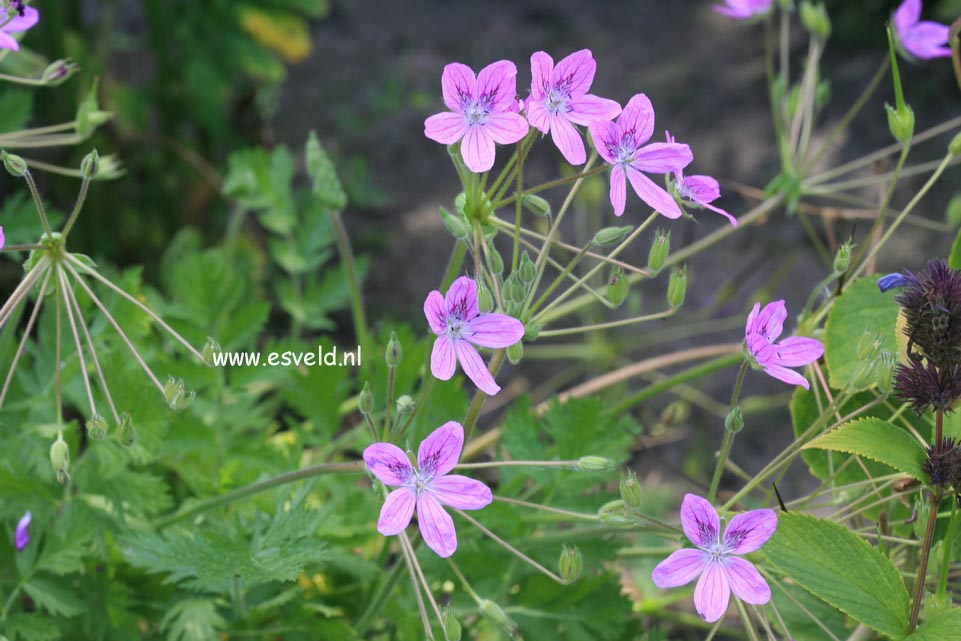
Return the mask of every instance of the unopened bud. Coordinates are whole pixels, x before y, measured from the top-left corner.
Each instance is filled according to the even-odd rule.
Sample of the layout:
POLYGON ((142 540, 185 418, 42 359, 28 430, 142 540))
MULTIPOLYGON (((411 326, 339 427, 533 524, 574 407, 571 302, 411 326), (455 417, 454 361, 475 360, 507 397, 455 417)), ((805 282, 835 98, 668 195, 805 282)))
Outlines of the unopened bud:
POLYGON ((801 3, 799 12, 802 23, 809 32, 822 40, 827 40, 831 32, 831 23, 824 5, 820 2, 816 4, 805 0, 801 3))
POLYGON ((537 340, 541 331, 543 326, 540 324, 529 322, 525 326, 525 333, 523 339, 524 342, 532 342, 537 340))
POLYGON ((525 209, 537 216, 548 216, 551 212, 551 207, 549 202, 545 199, 534 194, 525 194, 521 200, 525 209))
POLYGON ((834 259, 833 268, 835 273, 842 274, 848 270, 851 260, 851 253, 854 245, 849 241, 841 244, 838 249, 834 259))
POLYGON ((531 259, 526 249, 522 254, 520 262, 517 270, 517 274, 520 281, 526 285, 530 285, 536 277, 536 267, 534 263, 531 259))
POLYGON ((122 412, 117 434, 117 441, 124 447, 131 447, 137 442, 137 435, 135 427, 133 423, 132 416, 129 412, 122 412))
POLYGON ((667 300, 672 309, 678 309, 683 303, 686 295, 687 279, 687 274, 686 267, 683 266, 672 269, 667 292, 667 300))
POLYGON ((740 405, 737 405, 732 408, 726 416, 724 421, 725 429, 730 432, 737 433, 743 429, 744 423, 743 413, 740 405))
POLYGON ((859 360, 867 360, 873 357, 881 347, 881 340, 873 331, 865 331, 860 337, 858 342, 857 349, 859 360))
POLYGON ((95 148, 83 158, 80 169, 83 177, 88 180, 96 177, 99 171, 99 155, 95 148))
POLYGON ((447 641, 460 641, 462 637, 462 629, 461 625, 449 608, 443 612, 442 623, 447 641))
POLYGON ((195 392, 191 391, 186 391, 184 383, 182 379, 174 379, 171 375, 168 379, 164 387, 164 396, 168 405, 172 410, 179 411, 187 408, 195 400, 195 392))
POLYGON ((410 395, 405 394, 399 397, 396 402, 397 412, 402 415, 412 412, 416 406, 416 403, 410 395))
POLYGON ((558 566, 561 578, 568 582, 573 582, 581 577, 583 568, 583 561, 582 556, 579 550, 576 546, 569 546, 565 545, 561 553, 558 566))
POLYGON ((503 287, 504 300, 520 304, 524 302, 527 294, 527 288, 521 281, 518 275, 512 274, 505 280, 503 287))
POLYGON ((508 347, 506 351, 507 358, 512 365, 516 365, 522 360, 524 352, 523 341, 518 341, 518 342, 508 347))
POLYGON ((455 197, 454 202, 455 210, 461 219, 465 221, 467 220, 466 209, 467 198, 466 193, 461 192, 455 197))
POLYGON ((374 400, 369 381, 365 382, 364 386, 358 397, 358 410, 364 415, 368 415, 372 413, 374 400))
POLYGON ((665 426, 673 426, 684 422, 690 416, 690 406, 686 401, 677 400, 668 404, 661 413, 659 422, 665 426))
POLYGON ((949 150, 952 155, 955 156, 961 155, 961 132, 957 133, 949 144, 949 150))
POLYGON ((613 470, 615 466, 614 461, 608 458, 599 456, 590 455, 579 458, 577 462, 577 469, 582 471, 601 472, 613 470))
POLYGON ((15 177, 21 177, 27 172, 27 166, 25 161, 19 156, 3 151, 1 153, 4 166, 9 173, 15 177))
POLYGON ((483 282, 478 282, 477 285, 478 307, 479 311, 484 313, 491 312, 494 307, 494 302, 492 294, 489 288, 483 282))
POLYGON ((491 274, 500 275, 504 272, 504 262, 502 257, 493 245, 493 243, 488 244, 487 261, 491 274))
POLYGON ((108 433, 108 426, 106 421, 102 415, 98 413, 94 413, 86 422, 86 427, 89 437, 93 440, 97 441, 105 439, 108 433))
POLYGON ((602 247, 612 245, 619 243, 633 230, 633 226, 620 226, 618 227, 609 227, 603 228, 596 233, 593 239, 593 244, 602 247))
POLYGON ((490 622, 500 627, 509 635, 513 635, 516 630, 516 625, 497 604, 487 599, 482 599, 479 604, 479 610, 482 616, 490 622))
POLYGON ((668 256, 670 248, 670 232, 664 233, 658 231, 655 237, 649 252, 648 267, 654 275, 660 272, 664 265, 668 256))
POLYGON ((606 292, 606 297, 611 304, 616 307, 620 306, 626 299, 629 293, 629 282, 623 269, 618 266, 614 266, 611 271, 606 292))
POLYGON ((961 225, 961 193, 955 195, 949 203, 946 213, 946 219, 949 224, 953 226, 961 225))
POLYGON ((850 377, 849 383, 852 389, 857 390, 864 390, 870 388, 876 383, 877 377, 877 369, 876 358, 873 357, 868 359, 860 361, 855 367, 850 377))
POLYGON ((884 351, 877 360, 876 369, 875 373, 876 377, 875 382, 880 392, 884 394, 889 394, 893 389, 892 385, 894 369, 897 363, 897 356, 892 352, 884 351))
POLYGON ((889 128, 892 135, 898 142, 905 144, 909 141, 913 135, 915 120, 913 110, 906 104, 899 108, 894 108, 889 105, 885 105, 888 117, 889 128))
POLYGON ((50 459, 53 470, 59 483, 63 484, 69 476, 70 455, 69 451, 69 447, 65 441, 63 441, 62 436, 58 436, 57 440, 52 445, 50 451, 50 459))
POLYGON ((636 508, 641 505, 642 497, 641 487, 633 471, 629 471, 624 475, 622 475, 619 485, 620 496, 626 506, 632 508, 636 508))
POLYGON ((390 338, 386 350, 385 358, 387 365, 391 368, 395 368, 401 363, 403 354, 401 344, 395 332, 391 332, 390 338))
POLYGON ((448 231, 458 240, 465 240, 470 234, 470 225, 465 219, 454 215, 447 211, 444 207, 440 207, 440 213, 443 222, 448 231))
POLYGON ((214 362, 215 355, 218 355, 223 351, 219 343, 211 337, 208 337, 203 348, 202 355, 205 362, 209 365, 215 365, 215 360, 214 362))
POLYGON ((60 59, 48 65, 43 72, 41 78, 46 86, 57 86, 63 83, 79 70, 79 67, 68 59, 60 59))

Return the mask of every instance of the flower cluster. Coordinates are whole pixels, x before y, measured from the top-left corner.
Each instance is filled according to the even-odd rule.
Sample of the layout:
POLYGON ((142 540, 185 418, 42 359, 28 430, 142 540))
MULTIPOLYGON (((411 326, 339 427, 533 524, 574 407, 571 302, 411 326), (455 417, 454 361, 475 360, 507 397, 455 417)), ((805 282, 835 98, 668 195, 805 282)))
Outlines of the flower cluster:
POLYGON ((954 439, 944 438, 939 446, 935 445, 927 449, 927 458, 923 465, 923 469, 930 476, 932 486, 942 488, 952 486, 957 490, 961 490, 961 450, 954 439))

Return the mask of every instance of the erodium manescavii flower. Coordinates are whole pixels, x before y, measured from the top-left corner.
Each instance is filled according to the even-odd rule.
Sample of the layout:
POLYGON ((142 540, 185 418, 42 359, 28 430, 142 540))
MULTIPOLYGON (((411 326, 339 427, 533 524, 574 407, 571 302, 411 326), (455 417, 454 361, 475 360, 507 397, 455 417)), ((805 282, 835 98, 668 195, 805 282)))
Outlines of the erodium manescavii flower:
POLYGON ((692 494, 686 494, 681 507, 681 520, 684 533, 697 548, 686 548, 676 551, 654 568, 652 575, 653 582, 660 588, 680 587, 698 578, 694 593, 695 607, 699 615, 709 622, 715 622, 723 616, 728 607, 731 591, 738 598, 747 603, 758 605, 767 603, 771 596, 770 588, 753 564, 739 556, 758 550, 771 536, 777 527, 777 516, 773 510, 766 509, 754 510, 740 514, 731 519, 722 536, 717 512, 706 499, 692 494))
MULTIPOLYGON (((684 200, 695 206, 708 209, 724 216, 731 222, 732 226, 737 227, 737 220, 730 214, 724 210, 710 204, 720 197, 720 187, 716 179, 705 175, 699 175, 685 176, 682 168, 674 172, 674 179, 673 183, 678 195, 684 200)), ((665 132, 668 143, 675 143, 675 139, 669 132, 665 132)))
POLYGON ((516 66, 511 62, 503 60, 487 66, 476 75, 470 67, 459 63, 446 64, 442 77, 443 99, 449 110, 429 117, 425 122, 425 136, 437 142, 449 145, 461 141, 461 154, 465 164, 472 172, 478 173, 490 170, 495 159, 495 144, 512 144, 524 137, 530 129, 527 120, 517 112, 516 89, 516 66))
POLYGON ((424 312, 432 331, 437 335, 431 355, 431 372, 439 380, 448 380, 452 377, 458 361, 467 375, 479 389, 489 395, 494 395, 500 390, 474 345, 489 348, 506 348, 521 340, 525 331, 523 323, 513 317, 496 313, 479 313, 476 282, 463 275, 455 281, 443 297, 438 290, 431 291, 424 303, 424 312))
POLYGON ((574 125, 588 126, 595 120, 612 120, 622 111, 620 105, 615 101, 588 94, 596 69, 596 63, 590 51, 584 48, 567 56, 555 65, 551 56, 540 50, 531 56, 532 83, 530 96, 526 103, 526 114, 530 124, 545 134, 550 132, 554 143, 567 161, 573 165, 582 165, 587 158, 583 138, 574 125))
POLYGON ((385 485, 397 488, 388 495, 382 508, 377 526, 378 531, 385 536, 396 535, 407 528, 416 508, 419 528, 425 543, 441 557, 450 557, 457 548, 457 539, 453 521, 441 505, 463 510, 481 509, 492 502, 492 491, 482 482, 464 476, 449 474, 458 462, 464 444, 464 434, 462 424, 450 420, 423 439, 419 447, 416 470, 403 450, 391 443, 375 443, 366 448, 363 457, 370 472, 385 485))
POLYGON ((777 343, 773 342, 782 334, 784 321, 787 315, 784 299, 767 304, 763 310, 757 302, 747 318, 745 333, 745 343, 748 351, 755 363, 771 376, 784 382, 809 389, 809 383, 802 374, 787 368, 807 365, 819 359, 824 353, 823 343, 815 339, 804 337, 789 337, 777 343))
POLYGON ((714 10, 728 17, 740 20, 747 20, 764 15, 771 10, 773 0, 724 0, 724 4, 714 5, 714 10))
POLYGON ((942 57, 951 57, 951 50, 949 43, 949 26, 934 22, 920 20, 922 8, 922 0, 905 0, 894 13, 893 18, 894 31, 898 41, 906 52, 915 58, 926 60, 942 57))
POLYGON ((655 114, 652 104, 645 94, 636 94, 628 103, 616 121, 594 121, 589 127, 595 147, 602 158, 612 166, 610 181, 610 199, 617 217, 624 213, 626 198, 626 180, 630 182, 637 195, 654 210, 670 218, 679 218, 682 214, 679 206, 667 191, 649 178, 645 173, 664 174, 681 170, 694 159, 689 145, 676 143, 653 143, 644 145, 653 135, 655 114))
POLYGON ((23 550, 29 542, 29 534, 28 530, 32 517, 31 513, 28 510, 21 518, 16 526, 14 540, 15 538, 15 546, 18 551, 23 550))
POLYGON ((35 8, 28 6, 24 6, 21 2, 14 8, 12 18, 0 11, 0 45, 0 49, 9 49, 15 51, 19 51, 19 44, 17 40, 9 34, 26 31, 36 25, 39 20, 39 12, 35 8))

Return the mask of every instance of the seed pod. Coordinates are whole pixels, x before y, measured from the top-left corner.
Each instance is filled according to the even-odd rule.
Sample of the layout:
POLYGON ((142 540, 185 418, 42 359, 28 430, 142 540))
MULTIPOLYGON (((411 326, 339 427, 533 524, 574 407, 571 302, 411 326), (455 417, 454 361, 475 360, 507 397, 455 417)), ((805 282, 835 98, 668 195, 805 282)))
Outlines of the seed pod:
POLYGON ((390 338, 386 349, 385 358, 387 364, 391 369, 396 367, 401 363, 403 353, 401 344, 395 332, 391 332, 390 338))
POLYGON ((492 243, 488 243, 487 258, 488 266, 492 274, 501 275, 504 270, 504 262, 502 257, 492 243))
POLYGON ((182 379, 174 379, 171 375, 168 379, 164 387, 164 396, 169 408, 175 411, 180 411, 187 408, 195 400, 195 392, 191 391, 186 391, 184 383, 182 379))
POLYGON ((654 275, 659 273, 663 267, 669 254, 670 246, 670 232, 664 233, 658 231, 653 242, 649 252, 648 267, 654 275))
POLYGON ((405 394, 399 397, 396 402, 397 413, 403 415, 413 411, 416 405, 416 403, 410 395, 405 394))
POLYGON ((889 130, 896 141, 905 144, 910 140, 913 134, 915 123, 915 117, 912 109, 906 103, 899 108, 892 107, 889 105, 885 105, 888 118, 889 130))
POLYGON ((603 228, 597 232, 593 238, 593 244, 600 247, 607 246, 619 243, 633 230, 633 226, 620 226, 618 227, 609 227, 603 228))
POLYGON ((482 616, 492 623, 502 628, 502 630, 512 637, 516 630, 516 625, 497 604, 487 599, 482 599, 479 604, 479 610, 482 616))
POLYGON ((626 299, 629 293, 629 282, 622 268, 614 265, 611 272, 606 292, 607 299, 616 307, 620 306, 626 299))
POLYGON ((63 484, 69 476, 70 455, 69 450, 69 446, 63 441, 62 436, 58 436, 58 438, 52 445, 50 451, 50 459, 52 468, 56 475, 58 482, 63 484))
POLYGON ((724 424, 727 431, 737 433, 743 429, 744 423, 743 413, 740 405, 737 405, 732 408, 725 418, 724 424))
POLYGON ((518 277, 521 282, 529 286, 534 280, 536 276, 536 267, 534 263, 531 259, 526 249, 522 254, 519 266, 517 272, 518 277))
POLYGON ((828 39, 831 33, 831 22, 824 5, 820 2, 816 4, 805 0, 801 3, 799 12, 802 24, 810 33, 823 41, 828 39))
POLYGON ((686 267, 681 266, 673 269, 670 277, 667 294, 667 300, 672 309, 678 309, 683 303, 686 295, 687 279, 686 267))
POLYGON ((101 414, 95 413, 86 421, 86 427, 89 437, 93 440, 102 440, 107 437, 108 429, 107 422, 101 414))
POLYGON ((459 641, 462 637, 462 628, 459 622, 449 608, 443 612, 442 623, 447 641, 459 641))
POLYGON ((135 427, 133 423, 131 414, 128 412, 121 413, 121 420, 118 428, 117 437, 118 442, 124 447, 131 447, 136 443, 137 435, 135 427))
POLYGON ((619 485, 620 495, 626 506, 632 508, 636 508, 640 506, 642 499, 642 489, 633 471, 629 470, 625 475, 622 475, 619 485))
POLYGON ((456 216, 447 211, 444 207, 440 207, 440 213, 443 222, 448 231, 453 235, 455 239, 462 240, 466 239, 470 234, 470 225, 464 218, 456 216))
POLYGON ((82 160, 80 169, 82 176, 86 179, 93 179, 98 175, 100 164, 98 152, 93 148, 82 160))
POLYGON ((851 256, 853 245, 850 241, 841 244, 838 249, 834 259, 833 268, 836 273, 842 274, 846 272, 850 266, 851 256))
POLYGON ((19 156, 2 151, 0 154, 3 163, 8 172, 15 177, 22 177, 27 171, 27 166, 24 160, 19 156))
POLYGON ((542 217, 551 214, 551 207, 549 202, 545 199, 534 194, 525 194, 521 200, 523 207, 536 216, 542 217))
POLYGON ((477 285, 478 307, 479 311, 484 312, 490 312, 493 310, 494 304, 492 293, 484 283, 478 281, 477 285))
POLYGON ((579 550, 576 546, 569 546, 565 545, 562 550, 559 560, 559 572, 561 577, 566 581, 573 582, 581 577, 583 566, 583 561, 582 556, 579 550))
POLYGON ((577 462, 577 468, 582 471, 603 472, 613 470, 615 466, 614 461, 608 458, 599 456, 590 455, 579 458, 577 462))
POLYGON ((358 410, 364 415, 370 415, 373 409, 374 399, 369 382, 365 382, 364 386, 358 398, 358 410))

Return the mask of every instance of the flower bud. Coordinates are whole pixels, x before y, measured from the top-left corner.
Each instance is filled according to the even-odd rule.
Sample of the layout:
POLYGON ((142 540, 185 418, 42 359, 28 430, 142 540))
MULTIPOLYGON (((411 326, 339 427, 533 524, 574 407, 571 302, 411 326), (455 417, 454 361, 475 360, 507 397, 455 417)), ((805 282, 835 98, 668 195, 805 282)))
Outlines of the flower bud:
POLYGON ((534 263, 531 259, 528 252, 525 250, 522 254, 520 262, 517 271, 518 279, 524 284, 529 286, 533 282, 536 277, 536 267, 534 263))
POLYGON ((551 214, 551 207, 549 202, 545 199, 534 194, 524 194, 521 199, 523 207, 536 216, 542 217, 551 214))
POLYGON ((905 144, 909 141, 913 135, 915 120, 913 110, 906 104, 897 109, 888 105, 884 105, 887 111, 889 128, 892 135, 898 142, 905 144))
POLYGON ((648 267, 654 275, 658 274, 664 266, 670 250, 670 232, 664 233, 658 231, 655 237, 649 252, 648 267))
POLYGON ((802 23, 807 30, 813 35, 822 40, 827 40, 831 32, 831 23, 824 5, 820 2, 816 4, 805 0, 801 3, 799 12, 802 23))
POLYGON ((458 240, 465 240, 470 234, 470 225, 465 219, 452 214, 443 207, 440 207, 440 213, 444 225, 451 234, 458 240))
POLYGON ((95 413, 86 421, 86 429, 91 440, 99 441, 106 439, 108 432, 108 426, 104 417, 100 413, 95 413))
POLYGON ((99 156, 97 151, 94 149, 82 159, 80 168, 83 178, 88 179, 92 179, 97 176, 99 169, 99 156))
POLYGON ((893 352, 883 351, 877 360, 875 383, 882 394, 889 394, 893 388, 893 379, 894 369, 897 363, 897 356, 893 352))
POLYGON ((57 440, 52 445, 50 451, 50 459, 53 470, 56 474, 57 479, 62 485, 69 476, 69 468, 70 460, 69 447, 65 441, 63 441, 62 436, 58 436, 57 440))
POLYGON ((365 383, 363 388, 359 395, 358 402, 358 410, 364 415, 368 415, 372 413, 374 400, 369 381, 365 383))
POLYGON ((952 155, 955 156, 961 155, 961 131, 955 135, 949 144, 949 150, 952 155))
POLYGON ((683 266, 672 269, 667 292, 667 300, 672 309, 678 309, 683 303, 685 298, 687 283, 687 278, 686 267, 683 266))
POLYGON ((15 177, 23 177, 27 170, 26 162, 19 156, 4 151, 0 152, 4 166, 9 173, 15 177))
POLYGON ((205 362, 209 365, 215 365, 214 356, 219 355, 222 351, 220 344, 210 336, 208 336, 202 351, 202 355, 205 362))
POLYGON ((487 261, 491 274, 500 275, 504 272, 504 262, 502 257, 491 242, 489 245, 488 243, 487 261))
POLYGON ((633 230, 633 226, 620 226, 618 227, 609 227, 603 228, 596 233, 592 241, 593 244, 602 247, 612 245, 619 243, 633 230))
POLYGON ((672 426, 677 425, 686 421, 690 414, 690 405, 684 401, 678 400, 670 403, 661 411, 659 422, 665 426, 672 426))
POLYGON ((78 66, 68 59, 62 59, 53 62, 46 67, 42 74, 41 78, 46 86, 57 86, 63 83, 79 70, 78 66))
POLYGON ((835 273, 842 274, 846 272, 850 266, 851 256, 853 245, 849 240, 840 245, 835 256, 833 266, 835 273))
POLYGON ((577 467, 580 471, 603 472, 613 470, 615 466, 614 461, 608 458, 599 456, 590 455, 579 458, 577 462, 577 467))
POLYGON ((516 630, 516 625, 497 604, 487 599, 482 599, 478 605, 480 613, 483 617, 492 623, 502 628, 508 635, 512 636, 516 630))
POLYGON ((876 358, 872 357, 861 361, 856 365, 849 379, 849 384, 853 390, 864 390, 873 386, 877 379, 877 375, 876 358))
POLYGON ((619 485, 620 496, 626 506, 632 508, 636 508, 641 505, 642 497, 642 489, 633 471, 629 470, 626 474, 622 475, 619 485))
POLYGON ((857 348, 859 360, 867 360, 873 357, 881 347, 881 339, 873 332, 869 331, 865 331, 859 339, 857 348))
POLYGON ((128 411, 121 414, 117 435, 118 442, 124 447, 131 447, 137 442, 137 435, 135 427, 132 420, 132 416, 128 411))
POLYGON ((949 224, 953 226, 961 225, 961 194, 956 194, 949 203, 946 213, 946 219, 949 224))
POLYGON ((518 275, 513 274, 508 277, 503 286, 503 295, 506 303, 508 301, 519 304, 523 303, 526 297, 527 292, 527 288, 521 281, 518 275))
POLYGON ((508 347, 506 351, 507 358, 512 365, 517 365, 522 360, 524 352, 523 344, 522 340, 508 347))
POLYGON ((573 582, 580 578, 583 568, 583 563, 582 556, 579 550, 576 546, 569 546, 565 545, 562 550, 559 560, 559 574, 566 582, 573 582))
POLYGON ((401 415, 408 414, 413 411, 416 406, 416 403, 410 395, 405 394, 400 396, 396 402, 397 413, 401 415))
POLYGON ((174 379, 171 375, 168 379, 164 387, 164 397, 171 410, 180 411, 187 408, 195 399, 195 392, 191 391, 187 393, 184 383, 182 379, 174 379))
POLYGON ((743 413, 740 405, 737 405, 732 408, 726 416, 724 421, 725 429, 730 432, 737 433, 743 429, 744 423, 743 413))
POLYGON ((620 306, 626 299, 629 293, 629 282, 623 269, 618 266, 613 266, 606 291, 606 296, 609 302, 616 307, 620 306))
POLYGON ((465 192, 461 192, 455 197, 454 202, 455 210, 460 218, 466 222, 467 218, 466 211, 467 197, 465 192))
POLYGON ((462 637, 462 628, 459 622, 454 615, 452 611, 449 608, 444 611, 442 619, 442 623, 447 641, 460 641, 462 637))
POLYGON ((492 311, 494 307, 494 303, 492 293, 485 283, 481 282, 477 282, 478 309, 481 312, 487 313, 492 311))
POLYGON ((541 324, 530 322, 525 325, 525 333, 522 340, 525 342, 532 342, 537 340, 543 327, 541 324))
POLYGON ((401 344, 395 332, 391 332, 390 338, 386 350, 385 359, 388 367, 393 368, 397 367, 401 363, 403 354, 401 344))

